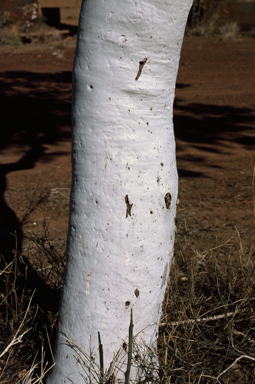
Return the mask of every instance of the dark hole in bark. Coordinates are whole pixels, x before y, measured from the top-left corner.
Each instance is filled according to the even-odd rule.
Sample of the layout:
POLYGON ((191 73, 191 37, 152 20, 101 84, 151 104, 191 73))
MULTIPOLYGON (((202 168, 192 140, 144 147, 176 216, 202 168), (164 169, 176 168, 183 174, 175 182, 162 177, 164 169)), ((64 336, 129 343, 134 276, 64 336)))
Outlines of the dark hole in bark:
POLYGON ((166 208, 169 209, 170 209, 171 205, 171 202, 172 198, 170 193, 167 193, 165 196, 165 200, 166 208))
POLYGON ((126 210, 126 218, 129 216, 131 216, 131 211, 133 204, 130 204, 129 201, 128 195, 125 196, 126 210))
POLYGON ((124 341, 122 345, 122 346, 125 351, 127 349, 127 345, 124 341))
POLYGON ((130 305, 130 301, 126 301, 125 303, 125 307, 126 305, 127 307, 130 305))

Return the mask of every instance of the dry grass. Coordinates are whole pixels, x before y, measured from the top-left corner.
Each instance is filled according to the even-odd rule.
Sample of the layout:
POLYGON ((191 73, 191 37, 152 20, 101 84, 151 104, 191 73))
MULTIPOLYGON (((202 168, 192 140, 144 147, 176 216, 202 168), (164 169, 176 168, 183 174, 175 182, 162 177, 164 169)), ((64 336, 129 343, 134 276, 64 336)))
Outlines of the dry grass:
POLYGON ((42 21, 39 20, 38 22, 34 24, 28 29, 26 25, 19 22, 14 23, 9 26, 5 26, 4 28, 0 28, 0 45, 12 45, 16 47, 21 46, 24 42, 29 43, 40 43, 53 44, 57 46, 58 48, 63 50, 64 47, 63 42, 64 37, 69 34, 69 30, 63 30, 61 31, 56 28, 51 27, 42 21))
POLYGON ((230 22, 219 27, 219 31, 223 41, 227 41, 232 40, 238 37, 240 30, 240 29, 237 23, 235 22, 230 22))
POLYGON ((187 27, 186 31, 186 35, 189 36, 200 36, 206 38, 219 36, 223 41, 228 41, 233 40, 240 37, 240 30, 239 26, 237 22, 231 22, 218 26, 217 18, 216 17, 204 22, 202 22, 196 25, 192 28, 187 27))
POLYGON ((221 5, 218 1, 212 0, 213 1, 194 0, 189 16, 188 21, 186 28, 186 36, 196 36, 209 37, 214 34, 216 25, 219 17, 219 13, 218 11, 221 5))
POLYGON ((18 23, 14 23, 16 24, 12 24, 9 26, 0 31, 1 32, 0 37, 0 43, 3 44, 8 44, 12 45, 17 48, 18 47, 22 45, 22 39, 19 32, 20 30, 20 24, 18 23))
POLYGON ((2 256, 0 262, 1 267, 0 274, 1 302, 0 303, 0 383, 12 384, 16 383, 29 384, 41 382, 47 371, 47 364, 44 363, 45 354, 43 338, 45 337, 45 328, 43 329, 38 312, 40 309, 33 299, 36 291, 26 290, 27 278, 21 275, 18 264, 20 255, 16 252, 11 263, 7 264, 2 256), (41 343, 41 352, 38 356, 38 347, 41 343))
MULTIPOLYGON (((136 337, 132 336, 132 365, 136 366, 139 378, 135 382, 188 384, 193 383, 225 383, 255 383, 255 320, 254 303, 255 299, 253 250, 245 247, 241 238, 250 238, 250 233, 240 234, 236 229, 236 236, 223 244, 201 252, 191 246, 192 231, 188 234, 186 221, 182 220, 178 225, 175 248, 175 256, 173 261, 169 283, 164 302, 157 350, 140 343, 136 337), (160 359, 157 365, 157 355, 160 359)), ((24 384, 41 382, 49 365, 50 357, 48 339, 54 340, 57 316, 57 305, 47 308, 40 300, 40 295, 33 294, 32 287, 20 263, 22 259, 26 266, 28 262, 15 251, 12 262, 8 263, 1 257, 0 280, 1 285, 0 320, 0 383, 7 382, 11 383, 20 382, 24 384)), ((28 231, 24 245, 26 256, 31 252, 34 260, 33 267, 41 280, 50 287, 46 296, 61 290, 62 277, 65 264, 64 255, 58 248, 58 244, 53 244, 45 220, 44 231, 40 236, 28 231)), ((73 350, 78 362, 84 371, 84 383, 111 383, 119 370, 126 372, 127 366, 128 348, 116 354, 116 360, 110 370, 102 372, 101 368, 87 356, 65 335, 66 341, 73 350)), ((34 197, 23 223, 25 227, 30 215, 50 198, 50 194, 45 193, 34 197)))
MULTIPOLYGON (((169 285, 166 293, 160 327, 160 334, 157 351, 150 346, 142 345, 134 335, 133 340, 133 359, 132 363, 137 369, 137 378, 129 383, 173 383, 178 384, 198 383, 202 384, 217 383, 255 383, 255 317, 254 306, 255 296, 254 279, 255 275, 254 263, 249 252, 244 254, 241 238, 237 232, 238 243, 232 239, 220 246, 215 247, 200 254, 188 244, 186 239, 177 243, 175 257, 172 267, 169 285), (159 356, 159 365, 155 362, 159 356)), ((103 381, 100 372, 100 366, 89 358, 74 342, 64 335, 67 343, 73 350, 78 362, 81 366, 84 373, 84 383, 112 383, 119 371, 125 372, 127 368, 127 361, 128 351, 121 348, 112 367, 104 372, 103 381)))
POLYGON ((164 306, 164 316, 162 320, 161 335, 159 341, 159 347, 164 375, 169 382, 180 383, 212 383, 216 382, 231 383, 235 380, 245 383, 255 382, 254 358, 255 332, 255 319, 253 305, 255 299, 254 278, 254 264, 249 254, 244 254, 241 241, 238 249, 230 242, 200 254, 187 244, 177 244, 174 263, 172 267, 169 288, 166 295, 164 306), (234 363, 231 369, 229 368, 234 363))
POLYGON ((200 36, 205 38, 218 36, 219 35, 223 41, 227 41, 235 39, 239 36, 240 28, 236 22, 227 22, 227 20, 224 21, 224 15, 229 13, 225 7, 226 1, 211 0, 211 1, 198 0, 194 0, 194 2, 189 15, 188 23, 186 29, 186 36, 200 36))
MULTIPOLYGON (((43 379, 49 368, 49 363, 52 359, 51 347, 49 339, 54 337, 54 328, 56 324, 57 310, 58 304, 51 299, 59 296, 54 279, 51 278, 52 288, 46 286, 47 276, 44 270, 39 272, 33 269, 26 256, 17 249, 12 251, 12 255, 8 254, 0 257, 0 289, 1 293, 0 306, 0 383, 12 384, 16 383, 29 384, 42 383, 43 379)), ((38 262, 42 259, 40 265, 44 262, 46 256, 56 266, 60 259, 52 260, 57 254, 53 249, 50 257, 43 236, 35 238, 28 232, 24 245, 32 241, 37 241, 38 253, 38 262), (45 256, 40 251, 41 247, 45 252, 45 256)), ((39 206, 45 202, 50 194, 42 192, 34 196, 22 221, 23 231, 29 223, 30 217, 39 206)), ((57 271, 61 271, 60 266, 57 271)))

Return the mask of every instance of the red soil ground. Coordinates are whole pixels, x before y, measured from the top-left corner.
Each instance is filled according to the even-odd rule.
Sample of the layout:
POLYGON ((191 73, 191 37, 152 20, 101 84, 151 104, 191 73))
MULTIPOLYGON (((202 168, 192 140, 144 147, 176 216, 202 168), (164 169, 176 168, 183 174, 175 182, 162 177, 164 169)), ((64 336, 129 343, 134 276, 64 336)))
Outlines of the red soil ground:
MULTIPOLYGON (((179 175, 179 197, 177 235, 185 236, 185 240, 201 252, 223 243, 233 236, 239 242, 238 231, 245 247, 255 254, 254 235, 253 173, 255 162, 255 109, 254 105, 255 95, 254 79, 255 67, 255 48, 254 39, 247 38, 229 42, 195 37, 185 37, 183 46, 177 83, 174 113, 174 119, 177 148, 177 160, 179 175)), ((1 88, 0 92, 1 118, 0 143, 1 157, 0 172, 1 214, 0 227, 12 226, 11 220, 21 220, 30 205, 34 194, 39 195, 40 191, 50 191, 50 197, 32 214, 30 223, 23 230, 41 232, 44 219, 48 222, 51 241, 64 251, 68 221, 68 205, 71 181, 71 76, 75 47, 75 39, 70 37, 64 41, 56 43, 22 45, 18 47, 8 46, 0 46, 0 74, 1 88)))

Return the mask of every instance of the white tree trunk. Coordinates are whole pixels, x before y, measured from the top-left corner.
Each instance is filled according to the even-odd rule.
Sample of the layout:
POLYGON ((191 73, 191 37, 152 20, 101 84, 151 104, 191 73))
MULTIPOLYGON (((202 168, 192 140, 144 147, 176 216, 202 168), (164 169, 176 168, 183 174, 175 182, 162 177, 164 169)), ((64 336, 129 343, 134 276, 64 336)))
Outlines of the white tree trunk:
MULTIPOLYGON (((116 353, 122 350, 123 341, 127 343, 131 307, 133 312, 134 332, 149 346, 156 340, 163 299, 169 273, 174 241, 176 204, 178 187, 177 182, 175 143, 172 120, 173 100, 180 53, 186 21, 193 0, 84 0, 81 10, 73 76, 73 127, 72 150, 73 171, 66 269, 59 315, 59 329, 69 337, 88 355, 92 354, 98 363, 98 331, 104 348, 104 368, 108 369, 116 353)), ((85 382, 80 373, 81 369, 74 357, 75 353, 58 334, 55 355, 56 364, 48 378, 48 384, 76 383, 81 384, 85 382)))

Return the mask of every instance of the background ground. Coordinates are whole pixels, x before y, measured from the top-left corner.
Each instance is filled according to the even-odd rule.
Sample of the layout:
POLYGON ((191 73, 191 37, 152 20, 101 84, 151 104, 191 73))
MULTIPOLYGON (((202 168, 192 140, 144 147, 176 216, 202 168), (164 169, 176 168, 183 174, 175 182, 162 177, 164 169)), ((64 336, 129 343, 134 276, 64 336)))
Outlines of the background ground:
MULTIPOLYGON (((187 234, 193 232, 192 241, 197 248, 204 250, 224 242, 236 234, 236 227, 240 233, 248 226, 254 226, 252 181, 255 162, 255 135, 254 131, 255 117, 254 101, 255 97, 254 79, 255 57, 254 39, 244 39, 230 42, 194 37, 185 37, 183 46, 178 76, 174 112, 174 119, 177 148, 177 160, 179 175, 179 191, 178 222, 185 222, 187 234)), ((23 45, 19 47, 5 46, 0 47, 0 56, 1 104, 2 108, 0 140, 1 157, 0 176, 3 202, 9 206, 20 221, 26 212, 34 194, 42 189, 52 191, 46 204, 34 213, 30 227, 25 230, 41 231, 41 224, 45 218, 48 222, 52 239, 64 245, 67 233, 68 207, 71 179, 71 75, 75 46, 75 38, 70 38, 60 44, 53 43, 23 45)), ((246 246, 252 247, 253 238, 248 238, 246 246)))
MULTIPOLYGON (((162 347, 166 369, 166 376, 173 375, 176 383, 211 383, 208 377, 217 376, 242 353, 252 355, 255 341, 253 303, 254 297, 254 268, 255 246, 253 186, 255 158, 255 109, 254 105, 255 93, 254 83, 255 53, 254 39, 238 37, 229 41, 191 36, 185 37, 181 56, 174 109, 174 120, 177 149, 177 163, 179 175, 179 198, 175 252, 175 263, 172 268, 171 283, 165 299, 162 334, 159 343, 162 347), (187 327, 187 319, 223 315, 222 321, 209 320, 196 331, 194 326, 187 327)), ((44 325, 48 318, 49 336, 53 341, 64 260, 67 233, 71 171, 71 76, 76 38, 47 28, 42 24, 30 44, 23 44, 18 34, 0 34, 0 39, 4 45, 0 46, 0 94, 1 116, 0 143, 0 253, 9 254, 16 247, 28 258, 34 269, 53 288, 57 288, 57 296, 52 306, 53 291, 46 292, 44 286, 35 300, 34 306, 29 313, 33 330, 25 340, 22 349, 8 354, 8 359, 0 359, 0 377, 14 377, 13 384, 22 372, 28 372, 33 354, 38 346, 38 336, 43 339, 44 325), (14 35, 6 46, 3 39, 14 35), (18 235, 19 243, 10 233, 18 235), (35 327, 34 317, 39 318, 35 327)), ((20 285, 10 284, 9 271, 4 282, 7 294, 1 291, 0 338, 1 350, 13 336, 27 307, 27 302, 16 300, 16 291, 20 294, 20 285)), ((224 379, 224 383, 252 383, 255 379, 255 365, 245 358, 243 365, 236 365, 232 373, 224 379)), ((34 284, 40 292, 37 276, 34 284)), ((22 270, 22 256, 19 260, 22 270)))

